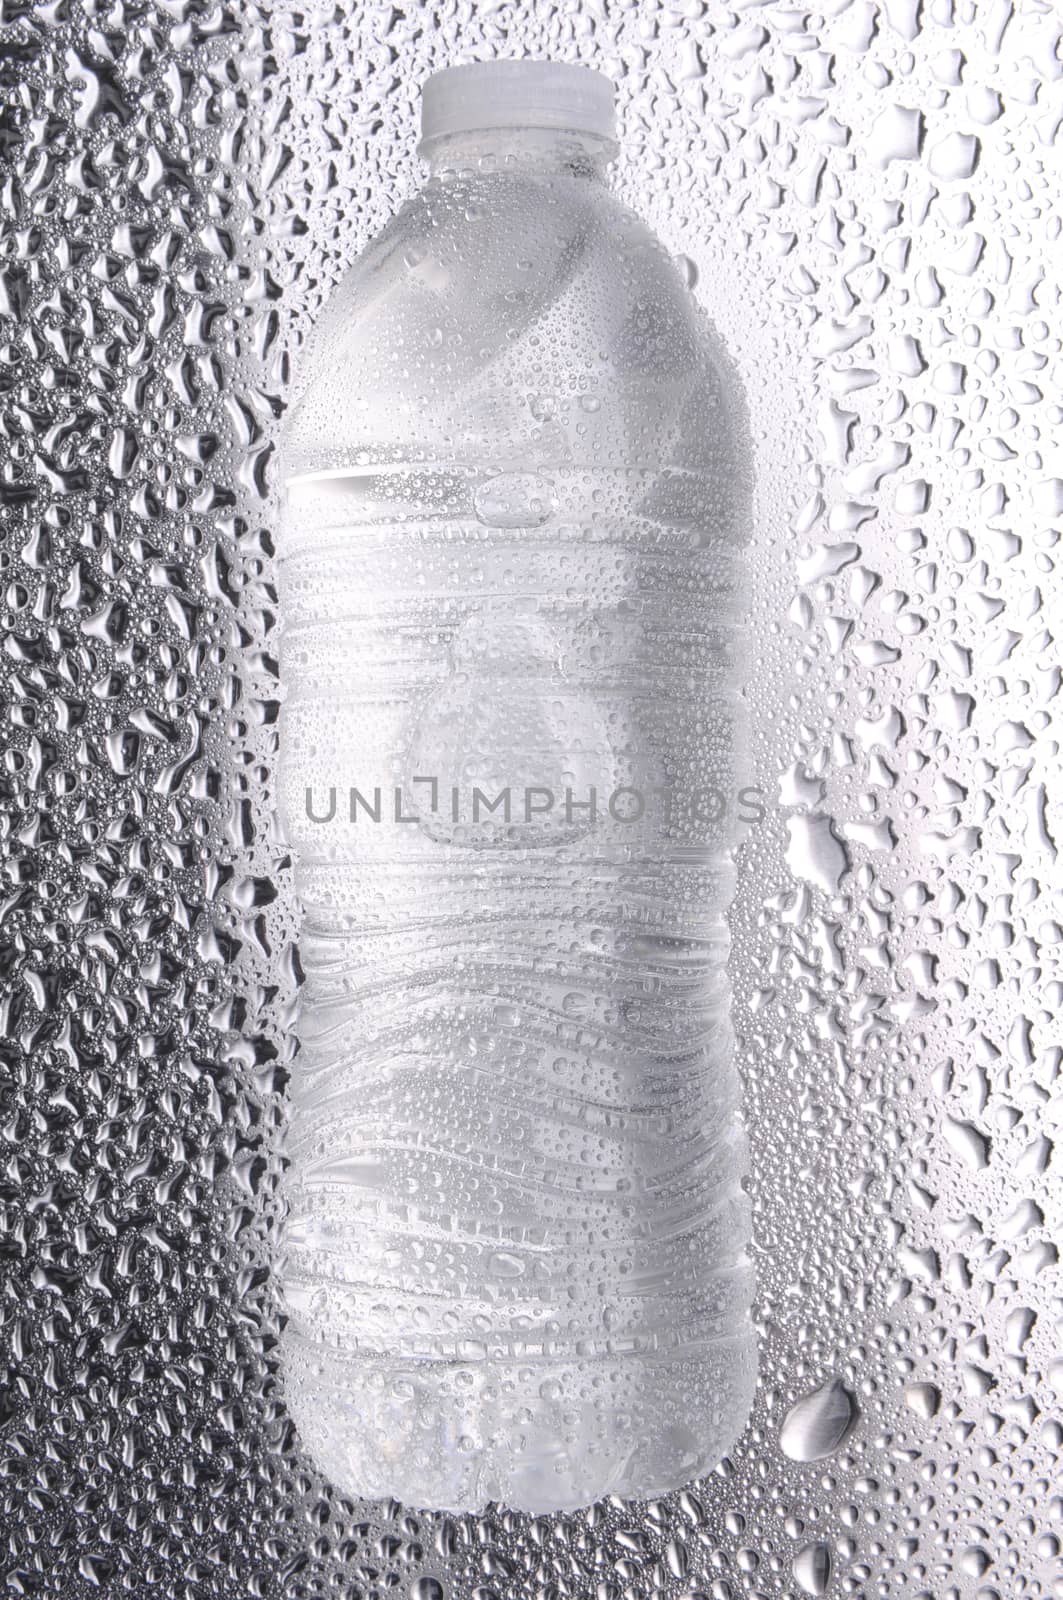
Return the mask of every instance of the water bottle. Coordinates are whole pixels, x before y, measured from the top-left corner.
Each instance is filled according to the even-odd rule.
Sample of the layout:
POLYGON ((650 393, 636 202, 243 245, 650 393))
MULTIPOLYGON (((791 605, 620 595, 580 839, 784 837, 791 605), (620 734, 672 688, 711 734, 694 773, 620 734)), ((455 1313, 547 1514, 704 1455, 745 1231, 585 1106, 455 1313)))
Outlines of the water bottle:
POLYGON ((284 447, 285 507, 278 545, 283 622, 280 802, 296 857, 304 979, 288 1136, 287 1213, 278 1268, 288 1313, 281 1350, 286 1404, 309 1455, 347 1493, 460 1512, 495 1501, 533 1513, 576 1508, 608 1494, 655 1497, 713 1468, 741 1433, 755 1382, 749 1210, 726 972, 742 731, 742 547, 749 533, 749 459, 742 394, 674 259, 606 186, 616 149, 610 80, 576 65, 502 60, 446 69, 425 84, 421 152, 430 174, 343 280, 319 323, 284 447))

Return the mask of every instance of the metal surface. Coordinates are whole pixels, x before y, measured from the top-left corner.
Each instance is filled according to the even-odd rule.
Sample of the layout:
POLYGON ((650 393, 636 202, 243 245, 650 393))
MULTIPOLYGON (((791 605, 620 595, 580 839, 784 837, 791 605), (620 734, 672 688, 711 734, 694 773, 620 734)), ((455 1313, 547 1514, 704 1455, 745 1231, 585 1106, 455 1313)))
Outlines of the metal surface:
POLYGON ((126 5, 4 8, 0 323, 3 676, 0 1119, 0 1581, 11 1594, 218 1596, 594 1597, 834 1595, 1017 1600, 1061 1594, 1060 929, 1058 687, 1060 459, 1060 17, 1049 4, 831 4, 828 16, 777 5, 285 6, 126 5), (277 1400, 268 1258, 296 967, 288 861, 270 820, 275 704, 270 452, 305 333, 331 283, 414 183, 417 87, 430 68, 491 53, 552 55, 604 68, 619 82, 620 188, 687 263, 748 381, 759 455, 754 758, 767 809, 742 848, 734 972, 753 1161, 762 1375, 754 1417, 732 1459, 688 1493, 649 1507, 606 1503, 578 1517, 457 1519, 339 1500, 299 1455, 277 1400))

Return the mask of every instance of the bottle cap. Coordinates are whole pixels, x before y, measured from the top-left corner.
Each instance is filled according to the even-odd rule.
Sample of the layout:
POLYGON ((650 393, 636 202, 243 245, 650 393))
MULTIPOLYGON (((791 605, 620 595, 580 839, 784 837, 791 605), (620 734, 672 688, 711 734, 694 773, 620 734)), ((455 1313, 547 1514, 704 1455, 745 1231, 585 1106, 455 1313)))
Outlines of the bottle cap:
POLYGON ((615 142, 614 84, 607 76, 586 67, 550 61, 502 59, 447 68, 429 77, 423 85, 421 131, 422 145, 451 134, 501 128, 535 128, 573 131, 615 142))

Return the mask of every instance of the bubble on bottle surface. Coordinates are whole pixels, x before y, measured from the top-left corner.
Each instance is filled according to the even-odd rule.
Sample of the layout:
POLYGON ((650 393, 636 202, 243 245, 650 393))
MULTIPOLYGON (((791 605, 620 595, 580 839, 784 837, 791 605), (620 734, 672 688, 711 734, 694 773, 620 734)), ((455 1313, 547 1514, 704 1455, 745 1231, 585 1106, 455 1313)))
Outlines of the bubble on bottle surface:
POLYGON ((555 498, 550 482, 537 474, 512 472, 490 477, 477 488, 474 497, 475 514, 485 526, 504 528, 537 527, 548 521, 555 508, 555 498))

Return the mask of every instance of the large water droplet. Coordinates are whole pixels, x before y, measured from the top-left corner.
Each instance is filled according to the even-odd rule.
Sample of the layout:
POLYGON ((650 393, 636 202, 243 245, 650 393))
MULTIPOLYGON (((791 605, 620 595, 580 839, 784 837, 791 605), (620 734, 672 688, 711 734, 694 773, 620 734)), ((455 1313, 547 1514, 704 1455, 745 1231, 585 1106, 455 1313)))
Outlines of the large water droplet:
POLYGON ((787 1415, 780 1430, 779 1443, 784 1453, 794 1461, 811 1462, 826 1458, 837 1450, 851 1431, 858 1414, 854 1397, 838 1380, 833 1379, 795 1403, 787 1415))
POLYGON ((933 175, 945 179, 955 180, 966 179, 972 175, 978 162, 979 152, 979 140, 972 135, 954 131, 931 146, 927 158, 927 167, 933 175))
POLYGON ((834 831, 832 820, 827 816, 813 813, 789 818, 786 823, 790 834, 790 842, 786 852, 787 864, 794 875, 815 885, 828 893, 836 892, 849 865, 846 847, 834 831))
POLYGON ((825 1595, 830 1582, 832 1567, 830 1549, 826 1543, 818 1541, 806 1545, 795 1555, 792 1567, 794 1580, 803 1593, 817 1597, 825 1595))
POLYGON ((904 1400, 907 1407, 917 1416, 924 1420, 931 1420, 939 1409, 941 1398, 940 1392, 936 1385, 928 1382, 913 1382, 906 1385, 904 1391, 904 1400))

